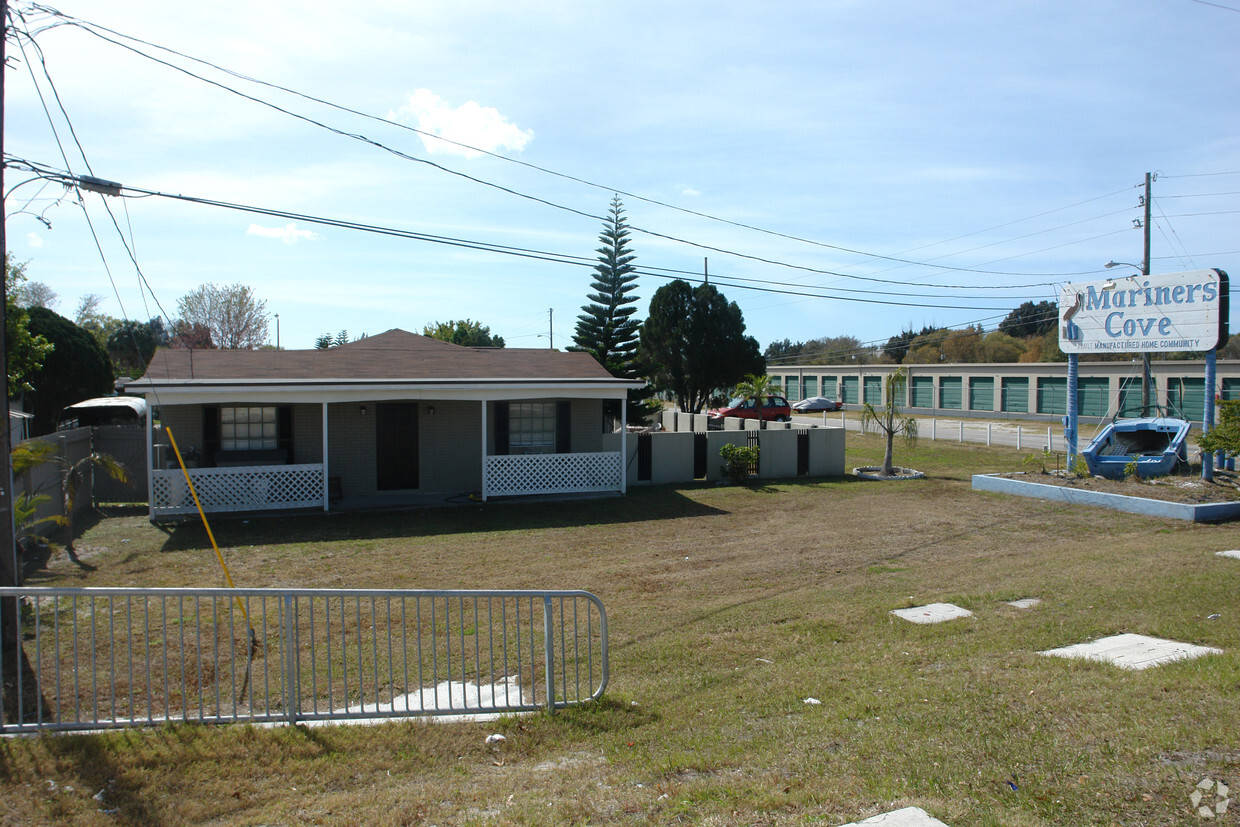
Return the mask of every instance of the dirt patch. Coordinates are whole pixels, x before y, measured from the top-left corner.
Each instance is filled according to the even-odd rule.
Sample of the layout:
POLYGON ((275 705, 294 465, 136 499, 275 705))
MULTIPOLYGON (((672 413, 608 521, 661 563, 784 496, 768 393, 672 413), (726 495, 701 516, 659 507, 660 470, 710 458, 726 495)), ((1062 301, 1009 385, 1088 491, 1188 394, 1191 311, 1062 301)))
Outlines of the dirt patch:
POLYGON ((1138 481, 1134 479, 1115 480, 1099 477, 1080 478, 1061 472, 1001 475, 1041 484, 1169 502, 1188 503, 1219 503, 1240 501, 1240 474, 1228 471, 1216 471, 1213 481, 1202 480, 1198 467, 1194 475, 1172 476, 1138 481))

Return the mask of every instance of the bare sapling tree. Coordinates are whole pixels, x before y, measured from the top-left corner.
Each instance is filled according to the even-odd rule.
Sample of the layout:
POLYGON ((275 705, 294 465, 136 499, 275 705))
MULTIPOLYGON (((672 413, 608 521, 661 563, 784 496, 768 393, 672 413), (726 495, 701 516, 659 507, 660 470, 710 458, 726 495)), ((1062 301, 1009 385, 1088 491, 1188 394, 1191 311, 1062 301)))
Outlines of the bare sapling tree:
POLYGON ((182 297, 178 302, 178 311, 183 322, 189 325, 202 325, 209 331, 211 340, 217 348, 253 350, 267 342, 269 322, 264 300, 258 299, 250 287, 239 283, 227 286, 204 284, 182 297))

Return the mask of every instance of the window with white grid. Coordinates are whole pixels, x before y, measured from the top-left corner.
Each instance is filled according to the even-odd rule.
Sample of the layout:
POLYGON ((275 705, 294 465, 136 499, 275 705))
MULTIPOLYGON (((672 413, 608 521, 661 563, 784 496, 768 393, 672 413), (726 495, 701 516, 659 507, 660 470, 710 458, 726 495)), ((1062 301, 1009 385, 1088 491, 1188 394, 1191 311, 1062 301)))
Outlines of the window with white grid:
POLYGON ((277 448, 277 421, 276 406, 268 407, 224 407, 220 409, 221 424, 220 439, 221 450, 230 451, 263 450, 277 448))
POLYGON ((510 429, 510 452, 516 454, 554 453, 556 441, 556 403, 534 402, 515 402, 510 405, 509 421, 510 429))

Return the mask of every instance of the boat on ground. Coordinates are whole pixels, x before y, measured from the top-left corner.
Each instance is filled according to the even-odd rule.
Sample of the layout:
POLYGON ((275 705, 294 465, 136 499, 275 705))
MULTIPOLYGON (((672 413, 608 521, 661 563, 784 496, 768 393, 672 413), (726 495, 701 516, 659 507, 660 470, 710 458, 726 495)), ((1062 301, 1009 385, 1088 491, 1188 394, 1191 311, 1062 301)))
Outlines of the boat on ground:
POLYGON ((1106 426, 1081 453, 1092 475, 1121 480, 1125 475, 1125 469, 1135 461, 1137 474, 1143 478, 1164 476, 1173 472, 1179 463, 1187 462, 1187 437, 1192 424, 1187 420, 1164 417, 1148 417, 1116 420, 1106 426))

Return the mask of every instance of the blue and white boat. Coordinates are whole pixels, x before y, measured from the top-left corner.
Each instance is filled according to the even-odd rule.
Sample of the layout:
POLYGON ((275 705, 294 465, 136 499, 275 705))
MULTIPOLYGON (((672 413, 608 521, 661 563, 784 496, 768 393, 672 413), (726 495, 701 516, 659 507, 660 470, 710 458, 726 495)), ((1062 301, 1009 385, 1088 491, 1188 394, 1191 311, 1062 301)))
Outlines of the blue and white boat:
POLYGON ((1181 419, 1158 417, 1117 420, 1111 423, 1081 452, 1091 474, 1116 479, 1123 478, 1126 466, 1135 461, 1138 475, 1144 479, 1170 474, 1178 463, 1187 461, 1187 437, 1192 423, 1181 419))

